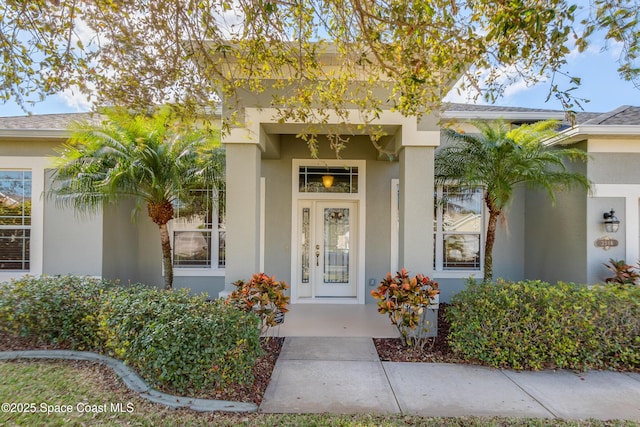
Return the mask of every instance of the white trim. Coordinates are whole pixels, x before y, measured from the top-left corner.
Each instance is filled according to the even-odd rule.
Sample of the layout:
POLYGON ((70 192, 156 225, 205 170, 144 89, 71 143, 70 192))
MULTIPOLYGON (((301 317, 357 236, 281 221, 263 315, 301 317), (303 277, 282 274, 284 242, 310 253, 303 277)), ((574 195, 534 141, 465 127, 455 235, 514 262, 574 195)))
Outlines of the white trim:
POLYGON ((320 297, 316 298, 300 298, 291 304, 353 304, 362 304, 356 297, 348 298, 325 298, 320 297))
POLYGON ((563 132, 560 134, 570 137, 580 135, 640 135, 640 125, 578 125, 563 132))
MULTIPOLYGON (((211 235, 211 244, 215 244, 214 249, 211 254, 211 263, 216 263, 216 266, 206 267, 187 267, 173 266, 173 273, 174 277, 220 277, 225 276, 226 272, 225 268, 218 267, 219 255, 219 236, 220 230, 218 222, 217 224, 218 211, 216 207, 216 227, 210 229, 211 235)), ((168 231, 170 236, 171 256, 171 260, 173 264, 174 238, 174 231, 192 231, 187 229, 183 230, 180 229, 176 230, 174 226, 174 222, 172 219, 167 225, 168 231)), ((163 264, 162 269, 162 276, 164 277, 165 273, 163 264)), ((216 193, 216 199, 218 196, 216 193)))
POLYGON ((349 303, 364 304, 366 288, 365 277, 365 263, 366 197, 366 160, 316 159, 292 159, 292 166, 291 171, 292 181, 291 198, 292 202, 291 223, 291 303, 349 303), (298 280, 298 262, 299 256, 298 245, 298 208, 299 202, 304 200, 349 200, 358 202, 358 252, 356 286, 356 298, 299 298, 297 288, 298 280), (305 193, 299 192, 299 166, 353 166, 358 167, 358 193, 305 193))
POLYGON ((616 197, 625 198, 625 228, 626 232, 625 236, 626 242, 626 260, 630 262, 634 262, 640 258, 640 208, 639 204, 640 200, 640 184, 596 184, 593 188, 593 192, 592 197, 616 197))
MULTIPOLYGON (((435 219, 437 226, 433 233, 434 237, 434 254, 435 264, 433 273, 434 277, 449 278, 467 278, 478 275, 483 276, 484 258, 484 249, 485 236, 488 223, 488 215, 486 215, 486 207, 481 196, 480 202, 481 216, 481 230, 478 232, 446 232, 442 226, 443 220, 443 209, 436 206, 436 215, 435 219), (479 269, 444 269, 444 234, 458 234, 479 235, 479 269)), ((444 186, 436 186, 435 189, 438 199, 442 197, 444 186)), ((470 186, 459 185, 455 183, 450 183, 455 186, 468 187, 470 186)), ((484 189, 482 189, 482 196, 484 196, 484 189)))
POLYGON ((0 138, 5 139, 44 139, 61 139, 65 140, 69 138, 71 134, 68 130, 52 129, 0 129, 0 138))
POLYGON ((261 176, 260 181, 260 235, 259 248, 260 252, 259 261, 259 268, 260 272, 264 272, 264 267, 265 243, 266 221, 266 201, 265 197, 266 191, 266 178, 261 176))
POLYGON ((390 269, 392 273, 399 271, 399 197, 399 184, 400 180, 396 178, 391 180, 391 199, 390 203, 391 215, 391 235, 390 242, 391 246, 390 269))
POLYGON ((31 200, 32 204, 31 219, 30 250, 30 269, 27 271, 4 271, 0 272, 0 281, 7 281, 11 279, 17 279, 29 275, 40 275, 43 273, 44 227, 44 193, 45 169, 51 166, 49 157, 28 157, 26 156, 6 157, 0 157, 0 169, 5 170, 24 170, 31 171, 32 187, 31 200))
POLYGON ((587 139, 591 135, 597 135, 601 136, 605 135, 614 136, 629 136, 640 135, 640 125, 579 125, 561 132, 556 136, 545 141, 544 144, 549 146, 558 145, 564 145, 574 143, 581 140, 587 139))

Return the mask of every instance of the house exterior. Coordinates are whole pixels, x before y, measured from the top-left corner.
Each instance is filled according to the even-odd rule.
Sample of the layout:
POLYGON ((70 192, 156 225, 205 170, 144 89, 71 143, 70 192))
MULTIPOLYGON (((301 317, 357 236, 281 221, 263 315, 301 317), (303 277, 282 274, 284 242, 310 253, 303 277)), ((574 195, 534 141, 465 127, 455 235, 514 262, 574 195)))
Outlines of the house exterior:
POLYGON ((562 194, 555 209, 550 210, 539 193, 527 192, 527 223, 525 237, 527 241, 525 276, 550 281, 560 280, 591 284, 601 282, 612 274, 602 265, 610 259, 625 260, 630 264, 638 266, 640 259, 640 167, 640 107, 623 106, 603 114, 584 114, 575 126, 564 131, 562 140, 549 141, 549 145, 562 145, 579 148, 587 152, 590 157, 589 162, 575 166, 588 177, 593 186, 591 194, 567 193, 562 194), (606 216, 612 209, 620 222, 617 232, 608 232, 603 225, 606 216), (544 239, 536 238, 541 228, 548 230, 544 239))
MULTIPOLYGON (((468 120, 501 118, 515 125, 547 119, 564 119, 564 111, 452 104, 437 113, 418 120, 385 110, 374 123, 361 123, 338 160, 321 133, 318 159, 310 156, 306 143, 299 138, 300 123, 279 123, 271 109, 246 106, 243 112, 244 124, 225 136, 227 163, 225 212, 217 211, 208 226, 178 218, 170 225, 174 255, 174 287, 187 287, 213 296, 230 292, 233 282, 263 271, 289 283, 292 304, 374 304, 370 292, 387 273, 406 267, 411 274, 424 273, 440 283, 441 301, 449 301, 453 294, 463 288, 469 277, 481 278, 483 238, 486 221, 481 189, 435 188, 433 176, 434 153, 445 141, 441 136, 442 126, 456 126, 471 130, 468 120), (367 134, 379 125, 387 135, 384 142, 391 156, 381 155, 367 134), (446 192, 447 204, 433 202, 446 192)), ((609 276, 603 264, 611 258, 637 263, 640 253, 640 107, 625 106, 605 114, 579 113, 574 126, 562 131, 566 138, 549 141, 549 145, 568 145, 588 151, 592 159, 586 164, 570 165, 588 176, 593 183, 593 192, 576 191, 560 193, 554 207, 543 193, 521 188, 499 230, 494 251, 494 276, 511 280, 534 279, 597 283, 609 276), (617 232, 605 232, 603 215, 613 209, 621 224, 617 232)), ((94 216, 80 216, 41 195, 49 188, 55 148, 66 140, 68 121, 91 118, 85 114, 0 117, 0 282, 26 274, 83 274, 160 286, 163 282, 159 239, 156 226, 143 214, 132 224, 130 201, 107 207, 94 216)), ((338 126, 338 119, 324 126, 338 126)))

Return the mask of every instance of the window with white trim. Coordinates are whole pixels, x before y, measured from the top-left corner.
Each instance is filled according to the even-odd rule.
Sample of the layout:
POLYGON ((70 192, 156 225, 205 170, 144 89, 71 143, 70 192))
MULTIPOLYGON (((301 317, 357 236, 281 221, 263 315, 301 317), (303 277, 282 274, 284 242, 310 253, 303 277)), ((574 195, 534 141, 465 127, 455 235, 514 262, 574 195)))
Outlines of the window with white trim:
POLYGON ((321 166, 301 165, 299 167, 298 182, 299 192, 304 193, 343 193, 358 194, 358 189, 359 170, 357 166, 321 166))
POLYGON ((484 227, 483 208, 483 189, 479 187, 471 187, 451 185, 439 187, 436 191, 434 205, 434 271, 481 271, 482 244, 484 227))
POLYGON ((224 202, 224 194, 213 189, 192 190, 187 200, 180 200, 174 203, 174 218, 171 225, 172 233, 173 264, 175 269, 223 269, 225 265, 225 217, 224 202))
POLYGON ((30 270, 31 223, 32 195, 32 171, 8 170, 0 170, 0 270, 26 271, 30 270))

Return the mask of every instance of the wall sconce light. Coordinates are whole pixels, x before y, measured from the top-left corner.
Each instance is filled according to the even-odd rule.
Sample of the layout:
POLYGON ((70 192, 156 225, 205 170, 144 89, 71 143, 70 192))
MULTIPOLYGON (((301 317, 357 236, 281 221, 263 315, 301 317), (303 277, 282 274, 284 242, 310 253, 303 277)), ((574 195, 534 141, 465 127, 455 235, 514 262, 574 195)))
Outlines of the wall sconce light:
POLYGON ((620 220, 615 216, 615 212, 612 208, 610 212, 606 212, 603 214, 605 230, 610 233, 614 233, 618 231, 620 223, 620 220))
POLYGON ((332 175, 323 175, 322 178, 322 182, 324 187, 327 189, 331 188, 334 182, 334 176, 332 175))

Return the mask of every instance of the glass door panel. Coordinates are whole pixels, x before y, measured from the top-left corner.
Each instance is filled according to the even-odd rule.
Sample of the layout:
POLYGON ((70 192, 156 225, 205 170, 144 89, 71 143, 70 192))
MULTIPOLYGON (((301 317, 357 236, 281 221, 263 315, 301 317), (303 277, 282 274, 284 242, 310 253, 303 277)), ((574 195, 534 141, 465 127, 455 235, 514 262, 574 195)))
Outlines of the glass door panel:
POLYGON ((315 251, 314 296, 323 298, 342 297, 356 297, 356 277, 355 270, 357 255, 356 241, 357 225, 357 202, 347 201, 317 201, 315 209, 315 251))
POLYGON ((323 279, 324 283, 349 283, 349 220, 350 208, 324 208, 323 217, 324 217, 323 232, 324 260, 323 279))

